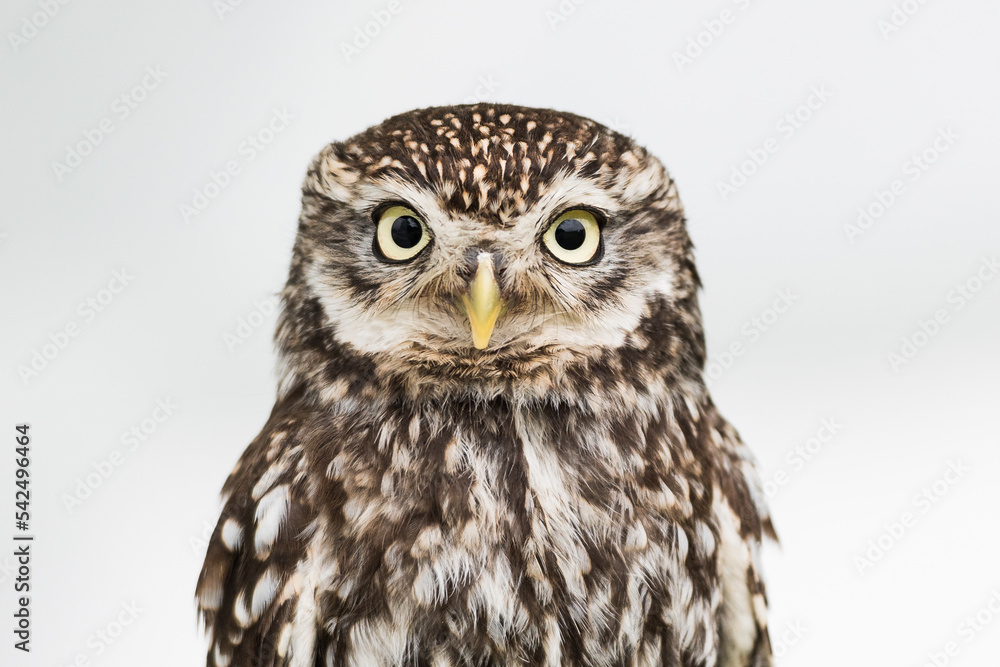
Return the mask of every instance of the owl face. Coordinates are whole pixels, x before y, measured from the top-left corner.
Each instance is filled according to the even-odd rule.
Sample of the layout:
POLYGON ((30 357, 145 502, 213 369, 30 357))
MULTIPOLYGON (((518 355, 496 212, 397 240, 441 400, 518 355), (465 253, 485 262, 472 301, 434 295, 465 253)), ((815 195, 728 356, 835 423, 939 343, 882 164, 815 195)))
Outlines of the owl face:
POLYGON ((628 139, 588 119, 552 111, 499 105, 470 105, 419 110, 397 116, 342 143, 331 144, 315 159, 304 186, 303 211, 292 274, 290 308, 308 309, 331 344, 400 369, 418 368, 485 375, 584 361, 623 347, 649 345, 643 325, 658 307, 688 298, 696 283, 682 211, 674 186, 659 161, 628 139))

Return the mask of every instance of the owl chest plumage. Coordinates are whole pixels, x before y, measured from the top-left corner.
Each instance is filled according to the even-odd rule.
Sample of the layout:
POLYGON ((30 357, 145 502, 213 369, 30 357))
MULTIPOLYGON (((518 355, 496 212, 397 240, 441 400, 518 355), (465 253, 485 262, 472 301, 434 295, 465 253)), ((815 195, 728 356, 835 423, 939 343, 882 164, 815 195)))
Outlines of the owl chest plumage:
POLYGON ((612 420, 564 408, 513 409, 502 401, 490 404, 445 406, 418 411, 392 410, 370 423, 361 416, 341 422, 341 439, 324 443, 321 436, 306 453, 325 469, 325 484, 313 490, 318 502, 318 526, 308 548, 329 575, 320 583, 318 598, 333 643, 356 664, 406 664, 407 657, 437 659, 439 664, 517 664, 661 664, 667 652, 698 654, 713 651, 714 614, 718 599, 715 571, 715 527, 710 511, 708 472, 689 454, 683 432, 670 418, 621 417, 612 420), (697 631, 681 637, 671 627, 679 615, 697 631))

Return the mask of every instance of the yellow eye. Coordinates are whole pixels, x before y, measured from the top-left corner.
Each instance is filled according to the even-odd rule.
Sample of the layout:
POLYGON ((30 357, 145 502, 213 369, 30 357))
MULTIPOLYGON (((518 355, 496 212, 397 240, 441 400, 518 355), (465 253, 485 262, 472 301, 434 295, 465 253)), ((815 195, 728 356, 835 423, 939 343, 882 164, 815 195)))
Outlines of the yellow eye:
POLYGON ((396 205, 386 209, 381 214, 377 224, 377 230, 375 239, 376 249, 385 260, 396 262, 408 261, 416 256, 429 242, 430 238, 425 224, 414 211, 404 206, 396 205))
POLYGON ((573 209, 562 214, 555 220, 543 236, 543 241, 550 252, 559 260, 571 264, 586 264, 595 259, 600 249, 601 231, 597 220, 593 214, 581 209, 573 209))

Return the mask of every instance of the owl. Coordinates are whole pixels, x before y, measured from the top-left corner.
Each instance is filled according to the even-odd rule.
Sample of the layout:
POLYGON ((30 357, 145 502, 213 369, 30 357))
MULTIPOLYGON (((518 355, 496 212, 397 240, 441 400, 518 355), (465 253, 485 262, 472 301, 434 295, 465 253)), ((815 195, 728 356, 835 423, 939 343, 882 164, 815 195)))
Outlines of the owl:
POLYGON ((209 639, 208 667, 577 666, 761 667, 771 662, 758 553, 761 540, 773 534, 751 453, 714 406, 703 378, 705 344, 697 298, 699 279, 676 185, 658 160, 630 139, 580 115, 508 105, 479 104, 422 109, 401 114, 318 153, 305 177, 298 231, 276 334, 280 379, 273 413, 224 483, 222 514, 210 542, 195 594, 209 639))

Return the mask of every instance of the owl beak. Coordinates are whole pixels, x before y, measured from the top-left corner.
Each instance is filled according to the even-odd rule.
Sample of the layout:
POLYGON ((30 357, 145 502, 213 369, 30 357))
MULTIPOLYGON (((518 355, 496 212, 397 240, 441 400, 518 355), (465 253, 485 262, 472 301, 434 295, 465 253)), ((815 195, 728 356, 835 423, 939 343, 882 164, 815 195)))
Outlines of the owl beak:
POLYGON ((479 255, 477 270, 468 293, 461 298, 471 325, 473 345, 478 349, 485 349, 488 345, 502 307, 499 289, 496 281, 491 254, 483 252, 479 255))

